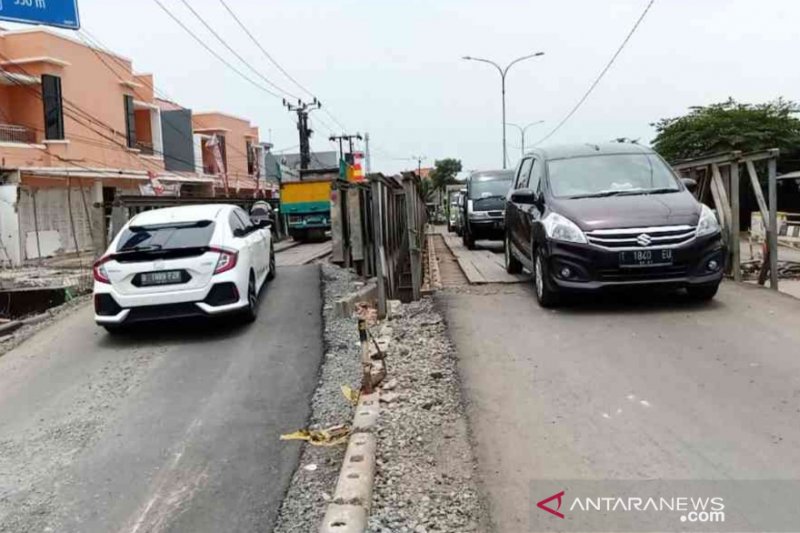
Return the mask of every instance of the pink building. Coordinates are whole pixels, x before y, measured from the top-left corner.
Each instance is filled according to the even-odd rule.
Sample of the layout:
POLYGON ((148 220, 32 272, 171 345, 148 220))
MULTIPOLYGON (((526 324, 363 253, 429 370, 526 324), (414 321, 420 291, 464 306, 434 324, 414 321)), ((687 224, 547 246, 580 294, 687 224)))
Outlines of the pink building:
POLYGON ((107 245, 112 202, 119 195, 153 194, 153 177, 171 194, 191 196, 220 195, 225 187, 205 148, 211 135, 216 134, 222 139, 230 193, 237 196, 252 196, 256 190, 255 176, 263 159, 257 131, 248 121, 220 113, 193 114, 180 106, 154 97, 153 75, 134 73, 132 60, 89 45, 47 29, 0 30, 0 265, 18 266, 48 257, 82 252, 89 256, 103 251, 107 245))

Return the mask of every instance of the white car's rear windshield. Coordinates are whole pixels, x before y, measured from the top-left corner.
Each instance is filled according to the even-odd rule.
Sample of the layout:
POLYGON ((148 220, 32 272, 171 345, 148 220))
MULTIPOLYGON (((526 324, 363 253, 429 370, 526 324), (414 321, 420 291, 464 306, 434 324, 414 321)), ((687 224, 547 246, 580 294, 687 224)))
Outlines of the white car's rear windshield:
POLYGON ((209 220, 148 225, 130 226, 123 231, 117 246, 117 252, 157 250, 168 250, 205 247, 209 245, 214 229, 214 222, 209 220))

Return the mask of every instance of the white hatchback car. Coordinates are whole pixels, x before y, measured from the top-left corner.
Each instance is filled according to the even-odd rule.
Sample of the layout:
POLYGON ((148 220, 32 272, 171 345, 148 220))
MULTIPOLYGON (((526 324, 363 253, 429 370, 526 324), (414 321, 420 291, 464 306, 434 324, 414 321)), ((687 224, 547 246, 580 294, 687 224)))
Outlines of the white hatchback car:
POLYGON ((275 258, 269 222, 253 223, 245 211, 234 205, 208 204, 160 209, 140 213, 131 219, 113 240, 106 253, 93 266, 95 321, 112 332, 124 324, 146 321, 194 316, 215 316, 230 313, 240 313, 246 321, 254 322, 258 309, 258 296, 264 283, 275 276, 275 258))

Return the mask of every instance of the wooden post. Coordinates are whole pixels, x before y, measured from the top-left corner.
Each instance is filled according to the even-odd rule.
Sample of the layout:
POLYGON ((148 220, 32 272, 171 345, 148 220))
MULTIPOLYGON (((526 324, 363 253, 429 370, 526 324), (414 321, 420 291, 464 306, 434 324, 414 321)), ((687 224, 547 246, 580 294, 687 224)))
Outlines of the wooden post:
POLYGON ((408 231, 408 243, 412 281, 412 299, 416 301, 420 299, 421 295, 421 269, 419 268, 421 259, 419 239, 419 232, 417 226, 416 197, 414 184, 411 178, 405 178, 403 183, 405 194, 406 218, 406 223, 408 231))
POLYGON ((768 189, 769 209, 768 242, 770 266, 770 289, 778 291, 778 272, 777 268, 778 258, 778 246, 777 207, 777 171, 776 167, 777 161, 777 156, 768 159, 768 189))
POLYGON ((741 282, 740 241, 740 198, 739 161, 735 160, 731 162, 729 175, 730 181, 730 189, 731 211, 732 215, 731 222, 731 249, 732 273, 734 281, 741 282))
POLYGON ((382 214, 384 211, 382 204, 382 188, 383 184, 377 179, 373 179, 370 184, 371 188, 371 206, 373 230, 373 237, 374 263, 378 289, 378 315, 380 319, 386 317, 387 304, 386 281, 385 276, 386 264, 382 218, 382 214))
POLYGON ((365 318, 358 318, 358 328, 360 340, 361 350, 362 378, 361 392, 364 394, 373 394, 373 387, 371 374, 372 368, 372 364, 369 352, 367 327, 365 318))

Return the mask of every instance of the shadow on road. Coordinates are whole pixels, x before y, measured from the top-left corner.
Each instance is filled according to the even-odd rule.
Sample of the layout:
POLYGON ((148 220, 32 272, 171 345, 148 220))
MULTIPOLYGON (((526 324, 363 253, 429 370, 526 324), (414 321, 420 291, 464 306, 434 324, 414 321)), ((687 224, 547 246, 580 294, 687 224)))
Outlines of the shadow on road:
MULTIPOLYGON (((566 314, 621 314, 701 312, 714 312, 724 308, 725 304, 717 299, 706 302, 697 301, 692 299, 682 290, 656 289, 651 288, 645 289, 638 289, 619 290, 595 294, 563 294, 561 304, 554 311, 566 314)), ((525 290, 530 293, 531 298, 535 301, 533 283, 525 284, 525 290)))
MULTIPOLYGON (((250 324, 244 322, 243 318, 237 314, 231 314, 218 317, 200 317, 169 319, 161 321, 144 322, 132 324, 113 334, 107 334, 101 337, 99 343, 105 347, 118 348, 171 344, 194 344, 221 341, 234 338, 243 333, 248 327, 258 327, 258 322, 250 324)), ((270 289, 269 284, 265 284, 260 293, 259 300, 259 314, 267 312, 266 300, 270 289)))

